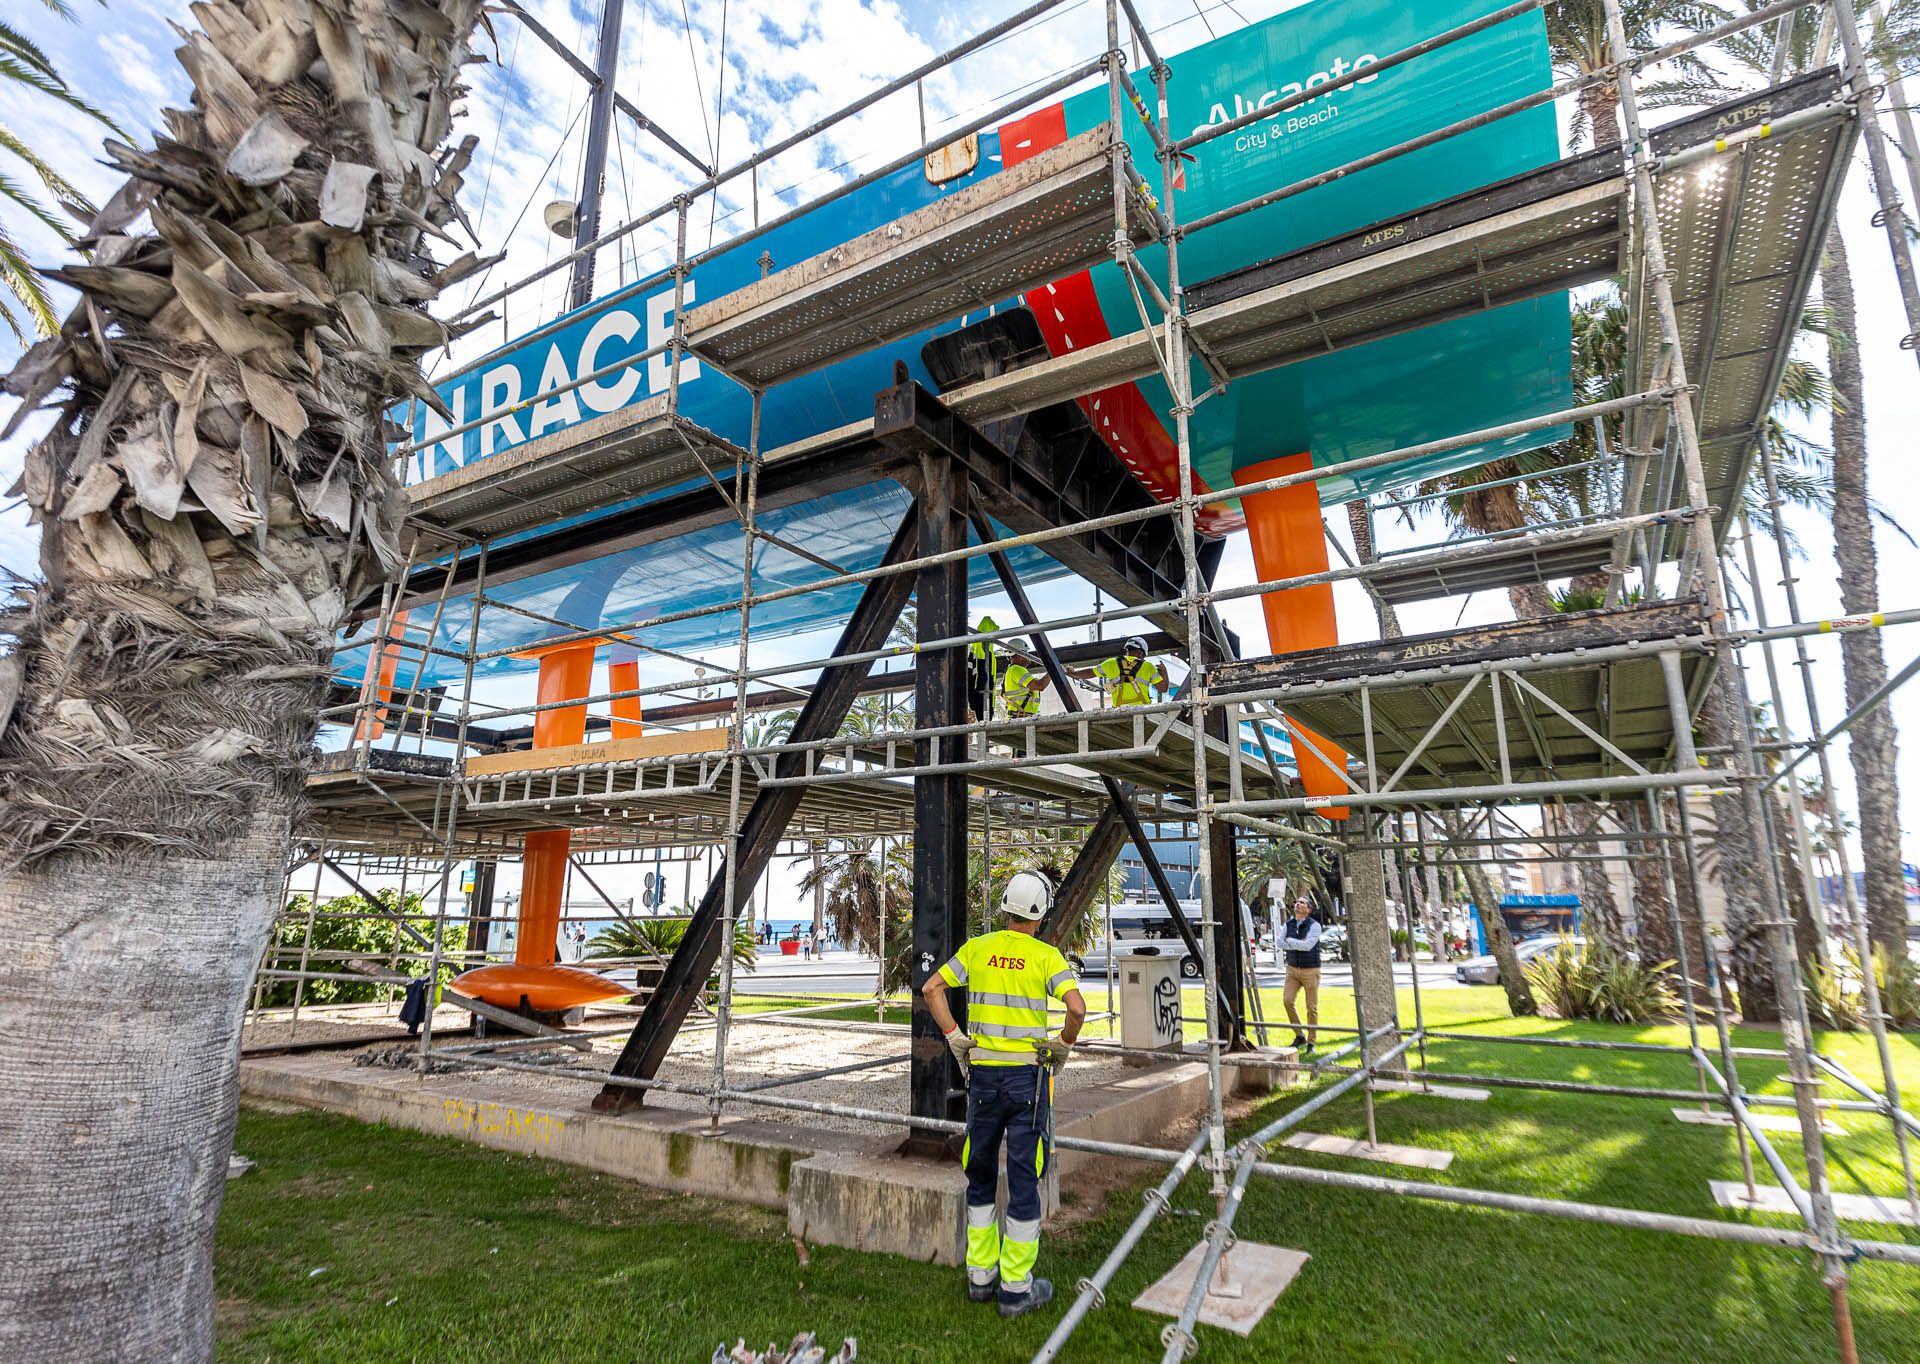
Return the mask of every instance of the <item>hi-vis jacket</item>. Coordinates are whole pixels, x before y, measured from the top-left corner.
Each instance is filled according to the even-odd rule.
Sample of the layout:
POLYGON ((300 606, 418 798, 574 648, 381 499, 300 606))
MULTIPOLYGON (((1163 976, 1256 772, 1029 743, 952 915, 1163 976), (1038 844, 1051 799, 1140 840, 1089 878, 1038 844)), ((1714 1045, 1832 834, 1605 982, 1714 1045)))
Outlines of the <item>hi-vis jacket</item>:
POLYGON ((1163 675, 1158 665, 1152 659, 1142 659, 1136 667, 1129 669, 1122 658, 1115 657, 1101 662, 1096 669, 1096 674, 1108 684, 1112 704, 1119 706, 1149 704, 1152 698, 1152 688, 1162 681, 1163 675))
POLYGON ((1049 998, 1063 1000, 1078 984, 1070 965, 1056 948, 1029 934, 1003 930, 971 939, 938 972, 949 986, 966 988, 966 1030, 975 1043, 970 1059, 973 1065, 1032 1065, 1035 1060, 1034 1043, 1049 1036, 1047 1010, 1049 998))

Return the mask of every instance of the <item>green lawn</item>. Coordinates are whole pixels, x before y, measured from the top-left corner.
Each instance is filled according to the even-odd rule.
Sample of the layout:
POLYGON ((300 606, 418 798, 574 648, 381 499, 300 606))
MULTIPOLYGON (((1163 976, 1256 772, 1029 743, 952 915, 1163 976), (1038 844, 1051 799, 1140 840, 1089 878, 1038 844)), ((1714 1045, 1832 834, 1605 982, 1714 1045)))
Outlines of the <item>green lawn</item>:
MULTIPOLYGON (((860 1338, 863 1360, 1025 1361, 1057 1320, 1057 1309, 1011 1324, 963 1301, 957 1271, 818 1246, 802 1268, 780 1215, 654 1192, 566 1166, 324 1116, 245 1111, 236 1147, 260 1166, 229 1186, 217 1257, 225 1360, 705 1360, 718 1341, 782 1339, 801 1329, 860 1338)), ((1314 1259, 1250 1341, 1203 1329, 1205 1360, 1564 1361, 1804 1361, 1836 1358, 1826 1293, 1803 1255, 1280 1183, 1256 1182, 1238 1223, 1242 1237, 1307 1250, 1314 1259)), ((1673 1122, 1665 1103, 1499 1090, 1487 1104, 1384 1095, 1377 1106, 1382 1140, 1454 1149, 1454 1165, 1442 1176, 1285 1151, 1288 1161, 1715 1217, 1707 1180, 1738 1177, 1732 1134, 1673 1122)), ((1073 1361, 1157 1359, 1161 1324, 1125 1305, 1199 1238, 1212 1205, 1198 1176, 1176 1198, 1177 1215, 1157 1222, 1068 1352, 1073 1361)), ((1692 1070, 1679 1058, 1447 1042, 1428 1047, 1434 1068, 1692 1087, 1692 1070)), ((1857 1264, 1852 1297, 1863 1360, 1920 1361, 1920 1268, 1857 1264)), ((1627 1029, 1510 1019, 1497 990, 1428 992, 1430 1027, 1684 1042, 1684 1028, 1627 1029)), ((1847 1114, 1830 1146, 1837 1188, 1897 1192, 1900 1178, 1891 1136, 1871 1115, 1847 1114)), ((1129 1190, 1098 1219, 1045 1241, 1041 1268, 1065 1291, 1097 1265, 1139 1203, 1129 1190)), ((1824 1035, 1821 1045, 1865 1077, 1878 1073, 1865 1036, 1824 1035)), ((1361 1135, 1362 1104, 1351 1097, 1308 1120, 1312 1130, 1361 1135)), ((1896 1043, 1903 1084, 1920 1093, 1920 1040, 1896 1043)), ((1774 1089, 1780 1063, 1743 1062, 1748 1085, 1774 1089)), ((1920 1242, 1920 1232, 1861 1224, 1859 1236, 1920 1242)), ((1351 1021, 1350 998, 1324 997, 1327 1022, 1351 1021)), ((1741 1044, 1777 1046, 1777 1033, 1741 1030, 1741 1044)), ((1777 1142, 1792 1167, 1802 1167, 1795 1136, 1777 1142)), ((1290 1098, 1263 1109, 1246 1126, 1279 1114, 1290 1098)))

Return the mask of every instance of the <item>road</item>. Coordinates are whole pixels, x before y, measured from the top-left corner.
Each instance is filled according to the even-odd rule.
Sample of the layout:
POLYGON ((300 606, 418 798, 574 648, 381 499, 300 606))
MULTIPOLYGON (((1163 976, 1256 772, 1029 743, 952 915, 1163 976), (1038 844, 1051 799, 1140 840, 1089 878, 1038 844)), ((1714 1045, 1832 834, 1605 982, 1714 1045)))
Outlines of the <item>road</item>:
MULTIPOLYGON (((752 993, 831 994, 870 994, 875 984, 875 961, 871 958, 835 949, 819 960, 803 961, 762 952, 756 972, 736 976, 736 988, 752 993)), ((1453 978, 1451 966, 1422 962, 1418 966, 1421 989, 1479 988, 1463 986, 1453 978)), ((1351 967, 1344 963, 1329 963, 1323 968, 1322 986, 1329 989, 1350 989, 1352 984, 1351 967)), ((1262 989, 1280 989, 1284 983, 1284 970, 1263 960, 1256 964, 1256 980, 1262 989)), ((1091 966, 1083 978, 1090 988, 1104 984, 1105 971, 1091 966)), ((1403 986, 1409 983, 1404 962, 1396 966, 1396 977, 1403 986)), ((1199 982, 1185 982, 1187 988, 1197 988, 1199 982)))

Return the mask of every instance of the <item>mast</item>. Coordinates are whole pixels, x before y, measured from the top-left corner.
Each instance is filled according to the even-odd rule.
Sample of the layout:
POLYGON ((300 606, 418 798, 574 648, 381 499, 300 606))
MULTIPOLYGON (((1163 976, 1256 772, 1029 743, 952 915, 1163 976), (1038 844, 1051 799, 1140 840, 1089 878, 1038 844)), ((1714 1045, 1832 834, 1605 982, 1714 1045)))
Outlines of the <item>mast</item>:
MULTIPOLYGON (((592 90, 574 240, 577 251, 598 237, 612 122, 616 104, 616 76, 624 0, 603 0, 596 59, 596 80, 592 90)), ((579 308, 591 300, 596 253, 582 252, 571 265, 568 301, 569 309, 579 308)))

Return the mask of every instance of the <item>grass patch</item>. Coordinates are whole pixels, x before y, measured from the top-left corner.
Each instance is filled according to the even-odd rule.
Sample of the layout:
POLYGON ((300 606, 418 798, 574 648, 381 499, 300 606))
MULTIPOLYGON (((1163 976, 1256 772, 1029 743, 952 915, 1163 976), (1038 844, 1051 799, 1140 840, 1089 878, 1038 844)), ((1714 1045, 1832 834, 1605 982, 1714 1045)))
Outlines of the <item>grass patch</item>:
MULTIPOLYGON (((1026 1360, 1059 1316, 1007 1323, 963 1301, 957 1271, 820 1246, 801 1268, 779 1214, 651 1191, 581 1169, 321 1115, 248 1110, 242 1113, 237 1147, 260 1165, 228 1188, 217 1253, 222 1360, 705 1359, 718 1341, 785 1339, 801 1328, 860 1338, 863 1357, 886 1362, 1026 1360)), ((1314 1259, 1251 1340, 1205 1330, 1205 1359, 1250 1361, 1329 1357, 1352 1361, 1672 1361, 1709 1349, 1720 1357, 1787 1364, 1835 1357, 1827 1296, 1803 1255, 1263 1181, 1255 1183, 1238 1223, 1242 1237, 1306 1250, 1314 1259)), ((1455 1150, 1443 1176, 1285 1151, 1276 1159, 1719 1218, 1706 1181, 1739 1176, 1732 1134, 1674 1122, 1665 1103, 1499 1090, 1484 1104, 1384 1095, 1377 1104, 1381 1140, 1455 1150)), ((1147 1236, 1070 1349, 1072 1360, 1157 1359, 1161 1322, 1125 1305, 1195 1242, 1212 1210, 1203 1178, 1192 1178, 1147 1236)), ((1539 1049, 1453 1040, 1429 1045, 1435 1069, 1693 1088, 1693 1072, 1682 1057, 1539 1049)), ((1920 1269, 1857 1264, 1852 1296, 1863 1359, 1920 1358, 1920 1269)), ((1428 991, 1428 1026, 1485 1033, 1685 1043, 1684 1027, 1630 1028, 1509 1018, 1496 991, 1428 991)), ((1844 1114, 1829 1147, 1836 1188, 1896 1192, 1901 1182, 1892 1136, 1870 1115, 1844 1114)), ((1044 1241, 1041 1269, 1064 1291, 1097 1265, 1139 1203, 1123 1192, 1103 1215, 1044 1241)), ((1829 1033, 1820 1045, 1865 1077, 1878 1074, 1869 1038, 1829 1033)), ((1309 1119, 1311 1130, 1363 1134, 1362 1102, 1349 1097, 1309 1119)), ((1920 1040, 1895 1041, 1903 1086, 1920 1093, 1920 1040)), ((1742 1062, 1748 1085, 1780 1093, 1781 1062, 1742 1062)), ((1920 1231, 1860 1224, 1857 1235, 1920 1243, 1920 1231)), ((1323 1021, 1352 1022, 1351 997, 1327 993, 1323 1021)), ((1778 1046, 1776 1031, 1739 1030, 1741 1045, 1778 1046)), ((1297 1092, 1250 1116, 1243 1131, 1284 1111, 1297 1092)), ((1796 1137, 1775 1143, 1796 1172, 1803 1168, 1796 1137)))

